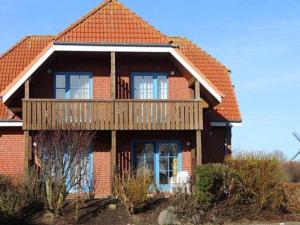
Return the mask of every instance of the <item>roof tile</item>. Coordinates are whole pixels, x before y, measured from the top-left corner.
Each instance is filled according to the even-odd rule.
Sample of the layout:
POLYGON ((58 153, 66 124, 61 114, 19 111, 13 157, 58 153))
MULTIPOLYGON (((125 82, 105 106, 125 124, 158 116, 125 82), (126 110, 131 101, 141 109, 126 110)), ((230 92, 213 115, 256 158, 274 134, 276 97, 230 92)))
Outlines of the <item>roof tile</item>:
POLYGON ((211 115, 213 120, 225 120, 224 119, 231 121, 239 122, 242 120, 239 108, 232 84, 231 79, 229 73, 229 69, 227 68, 210 55, 196 45, 186 38, 180 37, 170 37, 174 44, 178 46, 181 52, 208 78, 224 95, 222 99, 222 103, 218 104, 215 108, 215 112, 211 115))
MULTIPOLYGON (((5 53, 0 56, 0 92, 4 90, 19 74, 21 72, 28 66, 31 62, 47 45, 47 44, 53 40, 53 36, 27 36, 21 40, 14 46, 5 53)), ((12 116, 12 114, 2 102, 1 99, 0 106, 0 119, 10 119, 12 116)))
POLYGON ((108 43, 146 44, 156 44, 169 45, 169 38, 163 34, 145 21, 140 17, 122 4, 116 0, 107 0, 101 4, 58 35, 55 41, 62 42, 85 42, 108 43))

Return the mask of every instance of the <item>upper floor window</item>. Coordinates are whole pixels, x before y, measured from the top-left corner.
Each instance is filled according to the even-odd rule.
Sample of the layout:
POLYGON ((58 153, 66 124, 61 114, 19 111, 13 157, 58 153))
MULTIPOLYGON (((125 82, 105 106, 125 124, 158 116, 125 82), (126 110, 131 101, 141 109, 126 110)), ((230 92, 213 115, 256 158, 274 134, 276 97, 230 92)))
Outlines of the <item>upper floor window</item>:
POLYGON ((92 75, 91 73, 83 72, 59 72, 55 74, 55 98, 58 99, 91 99, 92 97, 92 75))
POLYGON ((168 81, 167 74, 165 73, 145 73, 140 72, 136 73, 132 73, 132 83, 131 81, 132 89, 132 97, 135 99, 168 99, 168 81))

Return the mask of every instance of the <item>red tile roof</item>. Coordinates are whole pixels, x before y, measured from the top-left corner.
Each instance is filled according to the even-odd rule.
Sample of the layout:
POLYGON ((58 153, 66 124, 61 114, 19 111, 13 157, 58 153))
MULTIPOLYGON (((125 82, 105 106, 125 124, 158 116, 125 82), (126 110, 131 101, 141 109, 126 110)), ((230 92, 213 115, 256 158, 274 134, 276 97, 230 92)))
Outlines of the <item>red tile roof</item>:
MULTIPOLYGON (((150 44, 169 45, 172 40, 178 46, 181 53, 193 64, 192 66, 198 69, 213 86, 224 95, 222 103, 217 106, 213 115, 216 120, 222 118, 231 121, 241 121, 240 112, 231 82, 228 69, 205 52, 187 39, 178 37, 170 38, 166 36, 147 23, 123 5, 116 0, 106 0, 106 1, 79 20, 57 36, 28 36, 23 39, 7 52, 0 57, 0 93, 9 87, 20 74, 23 71, 34 62, 39 55, 47 48, 52 41, 63 42, 105 43, 126 44, 150 44)), ((0 101, 0 120, 12 118, 12 114, 0 101)))
POLYGON ((80 19, 60 34, 58 36, 54 41, 63 42, 73 42, 106 43, 115 43, 138 44, 152 44, 169 45, 169 41, 168 37, 160 32, 118 1, 114 0, 107 0, 97 7, 85 16, 80 19))
MULTIPOLYGON (((14 46, 5 53, 0 56, 0 92, 2 92, 7 86, 11 84, 14 79, 23 71, 42 50, 53 40, 53 36, 27 36, 21 40, 14 46)), ((13 115, 6 107, 1 100, 0 105, 0 119, 10 119, 13 115)))
POLYGON ((232 84, 230 76, 229 69, 223 65, 214 58, 186 38, 178 37, 171 37, 170 39, 177 45, 182 53, 215 85, 224 95, 222 99, 222 103, 218 104, 215 108, 215 111, 212 116, 214 120, 222 120, 224 117, 226 120, 240 122, 241 120, 241 116, 239 108, 232 84))

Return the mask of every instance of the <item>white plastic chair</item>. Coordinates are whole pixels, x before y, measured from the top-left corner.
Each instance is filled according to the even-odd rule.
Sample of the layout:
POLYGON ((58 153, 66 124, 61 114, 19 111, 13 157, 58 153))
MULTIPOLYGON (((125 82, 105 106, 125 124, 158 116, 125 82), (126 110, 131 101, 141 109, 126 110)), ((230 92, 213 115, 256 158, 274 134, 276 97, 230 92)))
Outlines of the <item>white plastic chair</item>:
POLYGON ((173 193, 179 191, 180 191, 183 193, 191 194, 191 183, 190 185, 191 177, 190 178, 189 173, 186 171, 181 171, 175 176, 171 177, 170 182, 170 192, 173 193))

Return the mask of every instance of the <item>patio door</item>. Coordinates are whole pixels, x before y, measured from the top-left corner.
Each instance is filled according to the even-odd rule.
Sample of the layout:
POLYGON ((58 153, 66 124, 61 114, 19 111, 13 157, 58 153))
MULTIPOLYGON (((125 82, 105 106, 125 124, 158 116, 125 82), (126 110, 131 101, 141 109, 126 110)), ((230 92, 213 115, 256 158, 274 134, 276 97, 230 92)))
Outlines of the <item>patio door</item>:
POLYGON ((156 184, 159 190, 163 192, 168 192, 170 189, 170 181, 171 177, 176 176, 179 171, 181 171, 182 166, 181 159, 181 150, 180 143, 178 142, 158 142, 156 146, 157 148, 156 158, 157 163, 156 174, 156 184))
POLYGON ((176 176, 178 172, 182 170, 181 153, 181 145, 179 141, 163 141, 141 142, 133 142, 133 161, 137 174, 149 174, 153 175, 155 184, 158 190, 162 192, 168 192, 170 189, 170 180, 172 176, 176 176))

